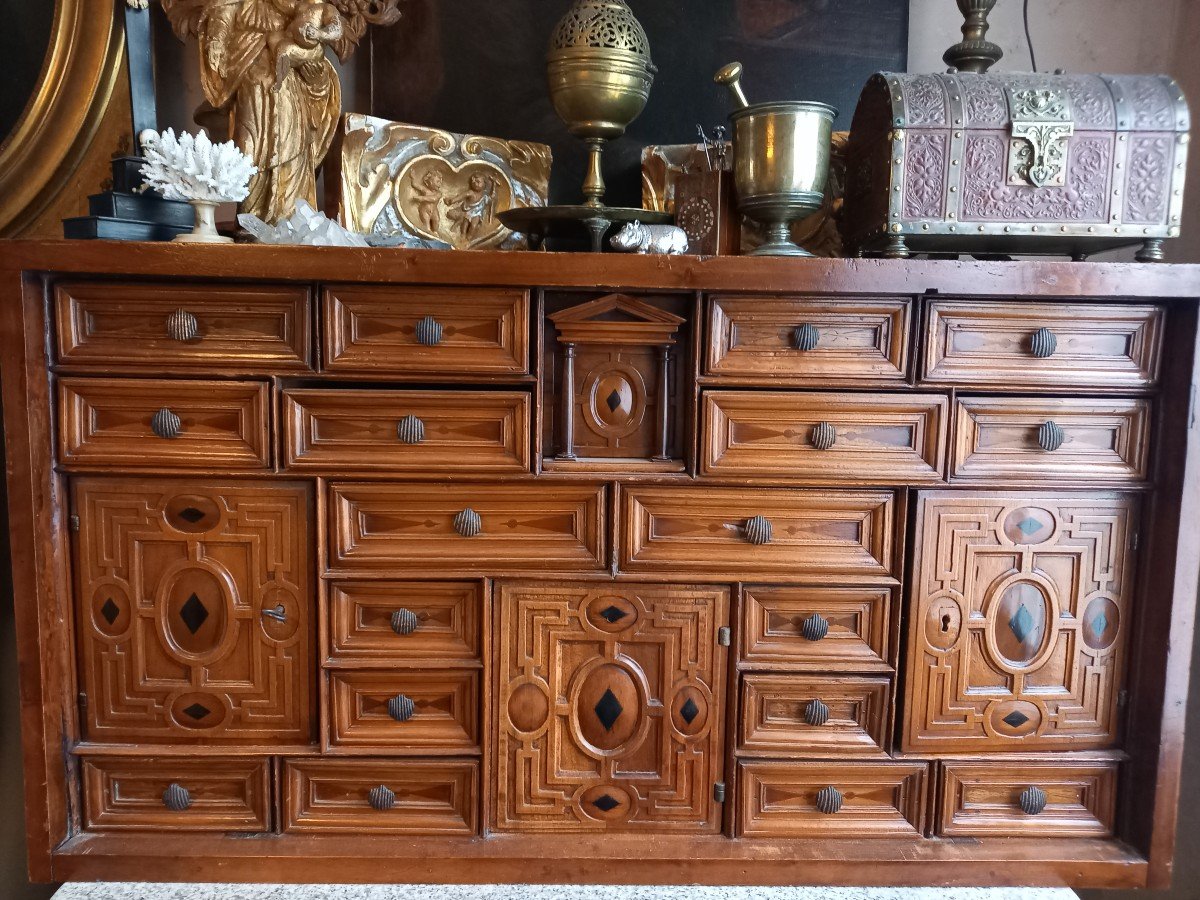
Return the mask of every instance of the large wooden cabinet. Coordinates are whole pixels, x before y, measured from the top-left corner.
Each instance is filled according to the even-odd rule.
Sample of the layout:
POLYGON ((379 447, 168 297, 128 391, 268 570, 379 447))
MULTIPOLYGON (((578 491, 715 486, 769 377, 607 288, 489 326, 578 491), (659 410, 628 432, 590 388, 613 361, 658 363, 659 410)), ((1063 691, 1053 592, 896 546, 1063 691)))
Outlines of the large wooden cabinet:
POLYGON ((43 243, 0 247, 0 348, 31 873, 40 880, 509 881, 1162 886, 1170 877, 1200 541, 1200 449, 1193 402, 1200 270, 1189 267, 1024 263, 669 258, 43 243))

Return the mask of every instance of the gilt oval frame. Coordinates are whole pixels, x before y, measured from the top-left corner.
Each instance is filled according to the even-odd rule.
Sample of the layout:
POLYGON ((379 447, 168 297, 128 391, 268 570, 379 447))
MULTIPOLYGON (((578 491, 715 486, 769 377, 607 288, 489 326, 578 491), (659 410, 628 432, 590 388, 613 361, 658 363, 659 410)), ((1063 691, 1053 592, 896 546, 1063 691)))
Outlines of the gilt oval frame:
POLYGON ((80 163, 101 124, 120 73, 124 55, 123 26, 113 0, 56 0, 49 44, 37 84, 14 129, 0 147, 0 237, 13 237, 29 226, 51 204, 80 163))

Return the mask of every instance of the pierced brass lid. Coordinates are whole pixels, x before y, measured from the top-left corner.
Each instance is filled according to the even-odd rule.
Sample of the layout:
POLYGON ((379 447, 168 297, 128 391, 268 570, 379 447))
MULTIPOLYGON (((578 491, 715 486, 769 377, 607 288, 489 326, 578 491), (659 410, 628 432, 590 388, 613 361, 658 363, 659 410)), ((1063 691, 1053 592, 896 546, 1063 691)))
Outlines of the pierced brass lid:
POLYGON ((550 52, 574 49, 600 49, 624 51, 650 62, 649 42, 645 31, 624 0, 577 0, 559 22, 551 38, 550 52))

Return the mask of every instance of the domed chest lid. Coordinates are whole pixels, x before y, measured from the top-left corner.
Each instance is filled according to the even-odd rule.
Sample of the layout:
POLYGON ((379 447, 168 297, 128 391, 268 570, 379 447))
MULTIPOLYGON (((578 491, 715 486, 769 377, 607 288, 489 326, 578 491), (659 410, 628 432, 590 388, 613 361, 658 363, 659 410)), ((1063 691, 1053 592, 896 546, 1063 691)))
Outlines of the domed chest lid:
POLYGON ((551 38, 550 52, 577 49, 604 49, 628 52, 650 62, 649 44, 645 31, 624 0, 578 0, 560 20, 551 38))

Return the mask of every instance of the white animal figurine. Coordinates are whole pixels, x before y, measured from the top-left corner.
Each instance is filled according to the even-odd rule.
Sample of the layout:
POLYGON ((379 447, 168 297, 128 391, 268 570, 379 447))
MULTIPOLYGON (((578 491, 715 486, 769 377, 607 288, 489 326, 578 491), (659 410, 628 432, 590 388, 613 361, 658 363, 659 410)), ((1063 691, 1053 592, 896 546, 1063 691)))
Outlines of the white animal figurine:
POLYGON ((618 251, 657 255, 684 255, 688 249, 688 240, 684 229, 670 225, 645 225, 635 220, 626 225, 610 239, 610 246, 618 251))

